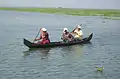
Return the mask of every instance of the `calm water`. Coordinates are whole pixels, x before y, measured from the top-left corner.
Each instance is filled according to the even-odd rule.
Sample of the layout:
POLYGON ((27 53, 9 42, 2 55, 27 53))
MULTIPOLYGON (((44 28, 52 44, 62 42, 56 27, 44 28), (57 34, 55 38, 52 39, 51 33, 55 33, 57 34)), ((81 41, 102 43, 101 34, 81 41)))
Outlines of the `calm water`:
POLYGON ((24 12, 4 11, 0 11, 0 79, 120 79, 120 33, 119 35, 120 29, 120 20, 112 20, 104 19, 103 17, 95 16, 76 16, 58 15, 48 14, 32 13, 24 12), (83 27, 84 36, 88 36, 92 31, 94 34, 92 41, 91 39, 91 44, 77 45, 66 47, 59 47, 47 49, 43 49, 29 50, 23 43, 23 38, 25 38, 31 41, 34 39, 40 27, 44 27, 47 28, 49 33, 50 33, 50 37, 51 41, 59 41, 62 32, 62 28, 67 27, 68 27, 70 31, 74 28, 76 24, 83 24, 82 29, 83 27), (95 67, 101 65, 101 63, 104 67, 104 68, 103 72, 97 72, 95 67))

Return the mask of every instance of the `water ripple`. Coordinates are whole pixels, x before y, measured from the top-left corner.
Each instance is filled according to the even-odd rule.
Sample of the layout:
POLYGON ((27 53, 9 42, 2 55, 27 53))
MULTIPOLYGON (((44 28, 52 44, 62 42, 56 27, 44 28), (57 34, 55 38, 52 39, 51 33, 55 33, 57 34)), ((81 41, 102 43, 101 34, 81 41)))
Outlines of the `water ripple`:
POLYGON ((120 44, 119 42, 120 38, 119 29, 120 21, 118 20, 114 20, 104 19, 98 16, 75 16, 63 15, 45 14, 30 12, 32 13, 26 12, 4 11, 0 11, 0 29, 0 34, 1 38, 0 47, 0 78, 3 79, 80 79, 78 78, 85 79, 118 79, 120 78, 119 73, 120 75, 120 52, 119 54, 120 44), (82 29, 84 33, 85 36, 89 36, 87 35, 92 32, 94 33, 93 39, 92 37, 91 43, 82 45, 76 45, 65 47, 59 47, 47 49, 35 49, 29 50, 23 43, 23 38, 29 39, 32 42, 35 37, 37 32, 40 27, 44 27, 47 28, 49 33, 50 33, 50 37, 51 41, 56 41, 60 40, 61 35, 63 27, 68 27, 69 31, 71 31, 74 27, 75 29, 76 24, 83 24, 82 29), (98 72, 95 67, 103 64, 104 68, 103 72, 98 72))

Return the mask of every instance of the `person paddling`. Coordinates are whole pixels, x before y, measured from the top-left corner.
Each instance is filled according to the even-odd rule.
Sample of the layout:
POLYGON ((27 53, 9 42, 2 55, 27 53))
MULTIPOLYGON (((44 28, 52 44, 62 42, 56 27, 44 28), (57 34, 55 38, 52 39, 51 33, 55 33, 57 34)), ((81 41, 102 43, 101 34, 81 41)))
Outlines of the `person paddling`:
POLYGON ((74 38, 71 33, 69 33, 67 28, 65 28, 64 27, 63 32, 61 39, 65 42, 69 42, 74 40, 74 38))
POLYGON ((41 28, 40 30, 41 34, 39 38, 35 38, 34 42, 35 41, 42 40, 37 43, 39 44, 49 44, 50 43, 49 36, 49 35, 46 28, 41 28))
POLYGON ((81 31, 81 26, 80 25, 76 25, 78 26, 71 32, 76 36, 74 38, 77 40, 82 40, 83 34, 82 29, 81 31))

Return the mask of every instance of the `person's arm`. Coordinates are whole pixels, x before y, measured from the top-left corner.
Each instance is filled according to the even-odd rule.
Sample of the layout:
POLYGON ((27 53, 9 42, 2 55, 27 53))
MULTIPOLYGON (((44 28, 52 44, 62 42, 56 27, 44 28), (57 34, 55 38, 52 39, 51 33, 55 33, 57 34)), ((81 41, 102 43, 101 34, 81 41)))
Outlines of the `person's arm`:
POLYGON ((81 33, 81 36, 83 36, 83 34, 82 29, 80 33, 81 33))
POLYGON ((70 41, 74 40, 74 38, 72 34, 70 32, 69 35, 67 39, 70 41))
POLYGON ((83 34, 82 30, 78 32, 79 37, 80 36, 83 36, 83 34))
POLYGON ((75 29, 71 32, 75 33, 74 32, 77 28, 76 26, 75 29))
POLYGON ((72 34, 70 32, 68 37, 70 38, 74 38, 72 34))
POLYGON ((66 36, 63 32, 61 39, 64 40, 69 38, 67 37, 66 36))
POLYGON ((75 31, 71 33, 77 35, 78 35, 77 30, 74 30, 75 31))
POLYGON ((74 32, 71 33, 77 35, 78 35, 78 32, 77 34, 74 30, 74 32))
POLYGON ((38 41, 38 40, 42 39, 42 35, 40 35, 40 37, 35 39, 34 41, 38 41))
POLYGON ((64 34, 62 34, 61 38, 63 41, 64 37, 64 34))

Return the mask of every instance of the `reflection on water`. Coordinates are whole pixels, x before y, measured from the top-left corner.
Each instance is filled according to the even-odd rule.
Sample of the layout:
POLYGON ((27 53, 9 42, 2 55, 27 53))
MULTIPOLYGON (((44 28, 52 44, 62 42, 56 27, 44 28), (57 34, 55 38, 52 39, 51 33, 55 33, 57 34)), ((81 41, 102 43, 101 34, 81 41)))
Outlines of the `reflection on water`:
POLYGON ((84 53, 83 48, 84 45, 75 45, 77 46, 73 46, 72 48, 74 52, 73 52, 75 57, 81 57, 83 54, 84 53))
POLYGON ((51 48, 47 48, 43 49, 41 48, 37 48, 39 49, 30 49, 26 51, 22 52, 24 53, 24 57, 28 56, 34 53, 38 54, 41 58, 42 59, 47 58, 47 57, 49 54, 49 52, 51 48))
POLYGON ((83 50, 83 46, 85 45, 75 45, 71 46, 63 47, 62 46, 61 51, 64 51, 62 53, 64 57, 64 55, 68 55, 71 54, 69 53, 74 54, 74 56, 80 56, 84 53, 83 50))

